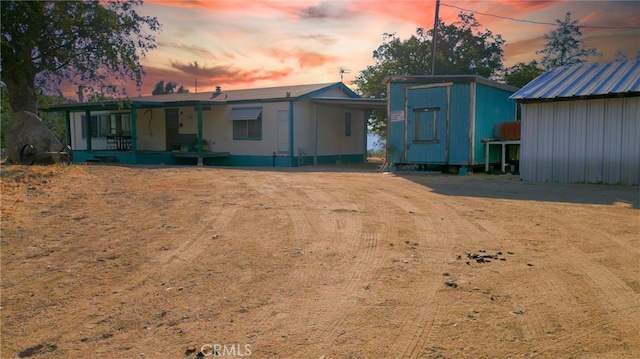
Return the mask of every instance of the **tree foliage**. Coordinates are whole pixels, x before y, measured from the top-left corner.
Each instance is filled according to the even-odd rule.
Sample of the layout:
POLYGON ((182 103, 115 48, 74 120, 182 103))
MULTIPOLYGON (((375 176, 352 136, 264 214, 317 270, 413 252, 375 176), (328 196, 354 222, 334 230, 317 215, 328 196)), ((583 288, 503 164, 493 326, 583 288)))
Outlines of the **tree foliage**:
POLYGON ((179 88, 177 83, 173 81, 169 81, 165 85, 164 80, 160 80, 155 86, 154 90, 152 91, 152 95, 172 94, 175 93, 187 93, 190 91, 181 85, 179 88))
POLYGON ((528 83, 540 75, 545 71, 539 67, 537 61, 534 60, 527 64, 520 62, 515 65, 506 69, 505 72, 504 78, 507 83, 513 86, 520 87, 524 87, 528 83))
POLYGON ((0 3, 1 19, 1 49, 2 63, 1 76, 9 91, 9 100, 14 111, 25 110, 35 112, 37 107, 36 93, 58 91, 63 80, 83 85, 88 89, 108 93, 116 88, 111 85, 114 81, 134 80, 140 88, 143 70, 139 59, 155 47, 155 32, 160 30, 157 18, 139 15, 135 9, 142 4, 142 0, 92 1, 4 1, 0 3))
POLYGON ((578 38, 583 35, 580 30, 581 26, 577 26, 578 20, 571 20, 571 12, 567 12, 565 16, 564 20, 556 19, 558 27, 550 33, 543 35, 546 42, 544 49, 535 53, 544 55, 541 60, 541 64, 546 71, 556 67, 576 65, 587 61, 589 57, 594 56, 599 57, 603 55, 594 48, 585 49, 583 41, 578 38))
MULTIPOLYGON (((614 57, 614 61, 625 61, 629 60, 629 58, 625 52, 621 50, 618 50, 615 55, 614 57)), ((640 60, 640 51, 638 51, 635 56, 635 60, 640 60)))
MULTIPOLYGON (((437 75, 475 74, 489 78, 496 77, 503 69, 503 53, 502 46, 505 42, 500 35, 495 35, 488 29, 481 30, 481 25, 472 14, 459 13, 457 22, 448 25, 441 21, 438 22, 438 33, 435 71, 437 75)), ((395 75, 431 75, 431 61, 433 30, 418 28, 416 34, 405 40, 398 38, 395 33, 383 33, 383 43, 372 53, 376 63, 360 72, 354 81, 363 97, 387 98, 386 89, 383 81, 386 76, 395 75)), ((369 130, 383 137, 386 135, 386 114, 374 112, 369 123, 369 130)))

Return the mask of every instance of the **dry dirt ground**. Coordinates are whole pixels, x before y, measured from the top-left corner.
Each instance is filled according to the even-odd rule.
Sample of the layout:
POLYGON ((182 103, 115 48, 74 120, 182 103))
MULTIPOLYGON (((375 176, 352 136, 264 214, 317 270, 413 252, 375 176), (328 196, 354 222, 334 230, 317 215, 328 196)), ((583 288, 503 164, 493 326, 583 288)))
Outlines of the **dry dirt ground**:
POLYGON ((139 167, 87 165, 32 167, 2 166, 1 301, 1 358, 207 358, 214 350, 223 357, 297 358, 640 358, 640 219, 638 187, 525 183, 513 176, 476 174, 469 176, 377 173, 374 165, 314 167, 281 170, 180 167, 139 167))

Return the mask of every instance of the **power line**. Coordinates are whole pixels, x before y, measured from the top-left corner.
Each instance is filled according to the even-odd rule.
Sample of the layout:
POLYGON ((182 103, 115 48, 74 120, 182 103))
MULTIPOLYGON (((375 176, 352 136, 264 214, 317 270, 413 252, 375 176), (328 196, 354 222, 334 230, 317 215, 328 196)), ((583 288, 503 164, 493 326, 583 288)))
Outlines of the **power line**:
MULTIPOLYGON (((440 5, 464 11, 482 15, 487 16, 510 20, 512 21, 528 23, 534 24, 545 25, 558 26, 558 24, 556 23, 542 22, 523 19, 520 19, 481 12, 473 10, 467 9, 462 8, 457 6, 448 4, 440 3, 440 5)), ((640 27, 636 26, 624 26, 620 27, 612 26, 597 26, 581 25, 577 25, 581 28, 606 29, 640 29, 640 27)))

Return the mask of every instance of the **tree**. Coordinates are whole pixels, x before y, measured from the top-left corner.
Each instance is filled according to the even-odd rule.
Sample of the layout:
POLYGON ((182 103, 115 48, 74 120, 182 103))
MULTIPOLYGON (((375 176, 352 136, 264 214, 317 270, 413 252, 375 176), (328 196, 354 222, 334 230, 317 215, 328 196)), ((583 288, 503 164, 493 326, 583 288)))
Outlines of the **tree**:
MULTIPOLYGON (((621 50, 618 50, 615 55, 614 60, 615 61, 625 61, 629 60, 629 59, 626 53, 621 50)), ((636 60, 640 60, 640 52, 639 50, 636 54, 635 59, 636 60)))
POLYGON ((524 87, 528 83, 540 75, 545 71, 538 67, 537 61, 533 60, 528 64, 521 62, 505 70, 505 74, 504 78, 507 83, 513 86, 520 87, 524 87))
MULTIPOLYGON (((459 13, 457 22, 448 25, 441 21, 438 22, 438 35, 436 57, 435 74, 445 75, 466 74, 475 74, 489 78, 496 77, 503 69, 503 53, 502 46, 505 42, 500 35, 494 35, 488 28, 481 32, 481 26, 472 14, 459 13)), ((386 89, 382 82, 385 77, 391 75, 418 75, 431 74, 431 55, 433 31, 418 28, 415 35, 406 40, 401 40, 393 33, 383 33, 383 43, 373 53, 376 64, 360 72, 354 81, 362 97, 387 98, 386 89)), ((375 111, 369 124, 369 129, 382 137, 386 137, 386 114, 375 111)))
POLYGON ((577 38, 583 35, 580 30, 581 26, 577 26, 578 20, 571 20, 571 12, 567 12, 564 20, 557 19, 558 28, 550 33, 543 35, 546 42, 544 49, 535 53, 544 54, 541 63, 545 70, 549 70, 556 67, 563 66, 570 66, 585 62, 592 56, 599 57, 603 55, 594 48, 585 49, 583 41, 577 38))
POLYGON ((175 82, 171 81, 165 85, 164 80, 160 80, 155 86, 154 90, 152 91, 152 95, 172 94, 175 93, 187 93, 190 91, 181 85, 176 91, 176 87, 179 85, 175 82))
POLYGON ((115 88, 109 83, 120 80, 134 80, 140 89, 143 70, 139 59, 156 46, 153 33, 161 29, 156 17, 141 16, 134 9, 142 4, 142 0, 126 1, 2 1, 0 3, 1 19, 1 54, 2 60, 1 77, 8 87, 10 107, 16 112, 23 110, 37 112, 37 93, 56 90, 60 93, 59 87, 63 80, 107 93, 115 88))

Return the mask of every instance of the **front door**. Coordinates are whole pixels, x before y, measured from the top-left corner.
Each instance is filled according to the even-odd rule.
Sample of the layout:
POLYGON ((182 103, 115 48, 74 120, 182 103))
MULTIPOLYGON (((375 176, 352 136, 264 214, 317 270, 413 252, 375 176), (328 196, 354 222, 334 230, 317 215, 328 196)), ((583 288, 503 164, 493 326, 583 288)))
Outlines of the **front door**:
POLYGON ((166 134, 166 151, 172 151, 172 144, 177 142, 179 137, 179 116, 178 109, 165 109, 166 134))
POLYGON ((424 88, 409 89, 407 94, 408 98, 406 115, 406 158, 408 163, 422 163, 445 164, 447 159, 447 143, 448 103, 448 87, 445 86, 424 88))
POLYGON ((289 111, 277 111, 277 128, 278 154, 282 155, 289 154, 290 141, 289 120, 289 111))

